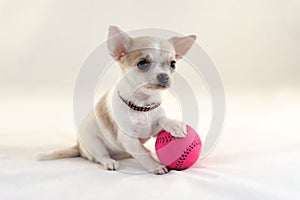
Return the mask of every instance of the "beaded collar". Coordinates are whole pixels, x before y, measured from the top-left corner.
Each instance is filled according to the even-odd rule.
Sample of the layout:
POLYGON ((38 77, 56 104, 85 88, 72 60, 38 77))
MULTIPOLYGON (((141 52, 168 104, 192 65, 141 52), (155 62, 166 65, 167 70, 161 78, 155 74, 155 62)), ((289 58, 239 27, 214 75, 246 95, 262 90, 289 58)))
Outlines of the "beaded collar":
POLYGON ((133 103, 130 101, 126 100, 121 96, 119 92, 118 93, 118 94, 120 98, 127 106, 133 110, 141 112, 147 112, 153 110, 158 107, 159 107, 161 103, 155 103, 151 105, 143 106, 138 106, 133 103))

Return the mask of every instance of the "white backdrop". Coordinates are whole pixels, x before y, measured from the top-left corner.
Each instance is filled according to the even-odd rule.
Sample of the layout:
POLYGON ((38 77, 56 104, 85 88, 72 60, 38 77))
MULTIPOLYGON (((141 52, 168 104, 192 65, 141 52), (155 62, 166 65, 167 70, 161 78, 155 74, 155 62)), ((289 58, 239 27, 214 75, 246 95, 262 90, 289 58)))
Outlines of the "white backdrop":
MULTIPOLYGON (((227 97, 227 117, 222 139, 216 149, 210 157, 187 172, 173 172, 166 178, 158 178, 163 182, 158 184, 177 183, 169 187, 170 192, 177 192, 182 181, 186 186, 182 188, 191 194, 203 195, 206 199, 248 199, 296 199, 299 195, 299 162, 300 142, 298 117, 300 112, 300 56, 300 0, 264 0, 242 1, 237 0, 163 1, 126 1, 116 0, 106 1, 52 0, 32 1, 0 0, 0 7, 0 134, 0 199, 35 198, 33 194, 37 187, 50 197, 81 198, 94 198, 106 191, 112 190, 95 187, 106 183, 96 181, 101 178, 111 185, 117 181, 129 179, 134 186, 147 193, 147 187, 142 187, 139 183, 140 179, 117 173, 113 174, 104 172, 96 166, 78 159, 71 161, 54 161, 50 163, 37 163, 30 158, 34 152, 72 145, 75 141, 72 107, 72 96, 75 80, 82 64, 89 54, 106 39, 108 25, 114 24, 128 30, 150 27, 168 29, 185 34, 195 33, 198 37, 197 42, 204 48, 216 64, 223 78, 227 97), (77 195, 75 182, 81 182, 80 188, 87 189, 88 193, 77 195), (91 181, 96 192, 84 187, 91 181), (70 172, 77 173, 73 180, 68 178, 70 172), (60 184, 62 189, 54 190, 54 184, 60 184), (52 174, 59 173, 60 180, 52 174), (29 177, 33 177, 32 181, 25 182, 29 177), (75 163, 77 168, 71 169, 75 163), (43 182, 41 177, 48 179, 43 182)), ((116 189, 121 189, 120 194, 128 195, 126 184, 117 184, 116 189)), ((153 179, 147 175, 142 182, 152 188, 157 186, 147 182, 153 179)), ((118 197, 117 193, 112 192, 103 197, 118 197)), ((161 198, 174 197, 169 193, 163 193, 161 198)))

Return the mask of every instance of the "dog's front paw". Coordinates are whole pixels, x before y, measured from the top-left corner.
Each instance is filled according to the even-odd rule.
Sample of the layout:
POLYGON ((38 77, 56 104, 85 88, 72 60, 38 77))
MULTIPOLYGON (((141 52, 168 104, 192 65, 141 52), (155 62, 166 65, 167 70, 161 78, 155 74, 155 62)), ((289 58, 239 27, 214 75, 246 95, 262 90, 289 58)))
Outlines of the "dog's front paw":
POLYGON ((165 125, 164 130, 165 128, 165 131, 169 132, 172 136, 177 137, 185 137, 187 133, 187 131, 186 124, 178 120, 168 120, 165 125))
POLYGON ((157 175, 162 175, 168 173, 169 171, 166 166, 162 165, 157 165, 159 166, 156 166, 154 170, 152 172, 157 175))

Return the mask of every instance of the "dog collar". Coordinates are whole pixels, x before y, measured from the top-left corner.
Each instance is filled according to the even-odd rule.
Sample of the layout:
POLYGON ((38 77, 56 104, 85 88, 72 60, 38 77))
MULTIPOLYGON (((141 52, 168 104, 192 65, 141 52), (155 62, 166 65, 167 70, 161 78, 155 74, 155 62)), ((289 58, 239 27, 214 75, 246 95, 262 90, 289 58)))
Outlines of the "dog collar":
POLYGON ((147 112, 153 110, 158 107, 159 107, 161 103, 156 103, 151 105, 143 106, 138 106, 133 103, 130 101, 126 100, 121 96, 119 92, 118 91, 118 95, 123 102, 130 108, 133 110, 141 112, 147 112))

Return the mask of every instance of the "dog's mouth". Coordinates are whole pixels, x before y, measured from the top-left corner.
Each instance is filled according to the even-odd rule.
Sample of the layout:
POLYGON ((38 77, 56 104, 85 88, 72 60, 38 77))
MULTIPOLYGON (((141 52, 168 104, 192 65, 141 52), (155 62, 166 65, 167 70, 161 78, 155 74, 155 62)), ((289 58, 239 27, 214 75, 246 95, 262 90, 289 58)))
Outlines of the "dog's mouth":
POLYGON ((171 86, 169 84, 165 85, 160 84, 156 83, 151 83, 144 86, 144 87, 148 89, 155 90, 160 89, 161 90, 169 88, 171 86))

